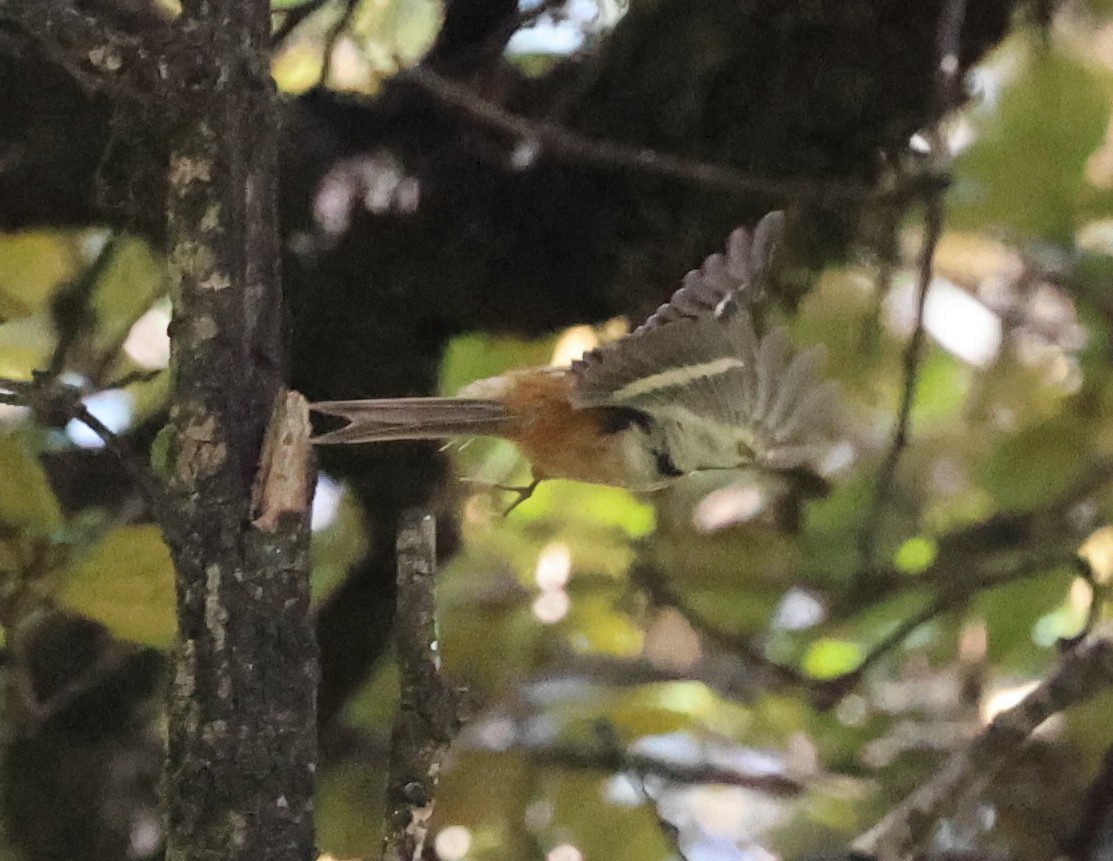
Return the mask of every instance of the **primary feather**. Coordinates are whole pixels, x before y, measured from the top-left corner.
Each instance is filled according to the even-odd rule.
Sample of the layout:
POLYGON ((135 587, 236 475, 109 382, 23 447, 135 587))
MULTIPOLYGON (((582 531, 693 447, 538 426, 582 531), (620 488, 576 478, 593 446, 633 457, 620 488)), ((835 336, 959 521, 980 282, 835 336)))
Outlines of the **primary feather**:
POLYGON ((752 236, 741 228, 730 235, 725 254, 715 254, 685 277, 683 286, 632 334, 588 353, 571 367, 576 380, 573 402, 581 408, 620 406, 644 411, 662 430, 677 468, 684 472, 759 463, 784 470, 813 462, 823 451, 830 429, 834 395, 833 386, 819 382, 818 372, 824 356, 819 347, 794 356, 786 333, 778 328, 759 338, 748 311, 764 290, 783 227, 783 214, 774 212, 760 221, 752 236))
POLYGON ((724 253, 713 254, 684 277, 682 286, 640 326, 623 338, 588 353, 568 369, 533 369, 473 383, 456 398, 408 398, 322 402, 312 405, 316 412, 346 419, 347 425, 314 438, 317 443, 353 443, 408 439, 443 439, 464 435, 493 435, 513 438, 533 462, 536 473, 644 488, 658 487, 674 476, 703 469, 735 468, 754 463, 782 470, 812 464, 825 449, 834 401, 833 385, 818 380, 823 351, 817 347, 795 356, 785 331, 777 329, 759 337, 749 311, 764 295, 784 225, 783 213, 775 212, 764 217, 751 233, 740 227, 729 236, 724 253), (575 428, 593 430, 593 445, 612 456, 605 469, 576 460, 584 453, 566 449, 575 428))

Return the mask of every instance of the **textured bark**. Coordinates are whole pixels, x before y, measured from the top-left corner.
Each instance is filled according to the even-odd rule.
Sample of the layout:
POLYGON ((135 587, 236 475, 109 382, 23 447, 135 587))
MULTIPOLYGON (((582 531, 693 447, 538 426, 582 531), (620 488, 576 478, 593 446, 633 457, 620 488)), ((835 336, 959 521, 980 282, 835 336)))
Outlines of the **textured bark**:
MULTIPOLYGON (((545 151, 527 169, 512 169, 508 158, 520 140, 440 103, 412 83, 398 79, 371 102, 315 91, 282 104, 281 210, 284 235, 312 232, 318 183, 343 161, 387 151, 421 184, 421 204, 415 213, 369 213, 356 205, 349 229, 330 247, 284 255, 284 286, 289 302, 293 385, 314 399, 429 394, 447 338, 470 328, 536 334, 572 323, 646 314, 667 295, 685 269, 714 248, 734 225, 783 202, 578 161, 545 151)), ((637 3, 587 63, 566 63, 538 80, 523 79, 498 60, 514 4, 487 0, 453 0, 429 64, 522 115, 558 124, 580 134, 776 177, 791 176, 871 183, 885 152, 901 151, 910 134, 932 122, 936 27, 942 0, 912 6, 899 0, 825 0, 801 5, 769 0, 637 3)), ((164 241, 163 212, 148 203, 162 195, 167 140, 148 116, 81 89, 15 31, 0 31, 0 139, 6 167, 0 171, 0 227, 110 221, 164 241)), ((380 541, 320 614, 323 719, 334 714, 389 642, 394 586, 393 552, 380 541)), ((328 452, 324 467, 351 480, 378 535, 393 535, 401 508, 429 505, 446 473, 430 445, 379 451, 328 452)), ((807 247, 786 249, 795 261, 822 260, 838 254, 862 212, 854 205, 803 207, 791 200, 807 247)), ((970 4, 960 52, 964 68, 1003 36, 1016 0, 984 0, 970 4)), ((137 12, 118 26, 128 32, 161 27, 137 12)), ((441 536, 451 536, 450 519, 441 517, 441 536)))
POLYGON ((397 605, 398 621, 396 643, 400 681, 400 702, 391 737, 383 861, 417 861, 422 858, 429 822, 433 813, 442 757, 459 728, 459 694, 441 678, 434 590, 436 563, 435 520, 429 515, 412 509, 403 514, 397 540, 397 605))
MULTIPOLYGON (((308 859, 313 857, 312 793, 315 762, 315 648, 309 613, 307 509, 253 520, 252 490, 268 416, 280 387, 276 127, 272 85, 268 74, 269 8, 266 0, 195 0, 184 3, 180 29, 219 74, 184 83, 190 100, 170 135, 166 236, 173 303, 171 369, 173 377, 168 478, 175 532, 170 535, 177 574, 179 635, 169 707, 167 785, 168 859, 308 859)), ((307 445, 303 439, 302 468, 307 468, 307 445)))

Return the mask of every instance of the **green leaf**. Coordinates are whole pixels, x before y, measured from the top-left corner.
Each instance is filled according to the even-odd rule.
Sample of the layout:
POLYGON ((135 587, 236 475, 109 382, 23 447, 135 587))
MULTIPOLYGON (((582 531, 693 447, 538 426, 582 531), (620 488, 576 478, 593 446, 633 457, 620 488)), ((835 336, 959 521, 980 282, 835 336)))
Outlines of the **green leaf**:
POLYGON ((174 581, 172 563, 157 526, 146 525, 121 527, 112 531, 61 575, 55 597, 62 606, 100 622, 116 637, 159 648, 167 648, 172 644, 176 629, 174 581))
POLYGON ((1040 619, 1053 610, 1067 598, 1074 573, 1067 569, 1055 569, 1042 576, 1016 582, 981 594, 974 603, 974 611, 985 620, 988 637, 989 657, 1000 667, 1031 669, 1033 663, 1046 659, 1035 640, 1036 626, 1040 619))
POLYGON ((1020 509, 1039 505, 1065 491, 1078 477, 1095 450, 1092 427, 1081 417, 1074 414, 1063 414, 1050 420, 1027 425, 997 445, 985 462, 982 473, 982 485, 998 502, 1002 508, 1020 509))
POLYGON ((802 662, 802 670, 815 679, 828 679, 837 677, 856 668, 862 660, 865 654, 864 647, 859 643, 829 638, 821 638, 811 645, 802 662))
POLYGON ((45 312, 0 324, 0 376, 18 379, 30 379, 32 371, 43 366, 54 348, 56 337, 51 323, 45 312))
POLYGON ((28 232, 0 237, 0 320, 17 318, 45 308, 55 288, 77 272, 80 261, 76 245, 71 235, 49 232, 40 233, 28 232))
POLYGON ((162 261, 146 243, 137 239, 125 238, 118 242, 110 260, 98 280, 91 304, 96 315, 97 325, 94 342, 94 351, 99 354, 121 343, 134 323, 165 290, 165 275, 162 261))
POLYGON ((473 381, 500 374, 511 369, 548 363, 552 350, 552 341, 534 341, 478 334, 470 334, 454 338, 450 341, 442 362, 440 374, 442 393, 453 396, 463 386, 473 381))
POLYGON ((952 201, 952 224, 960 226, 1004 225, 1022 236, 1065 241, 1072 235, 1091 190, 1085 175, 1086 161, 1103 140, 1111 105, 1095 72, 1056 49, 1046 49, 1031 38, 1013 43, 1011 54, 1003 52, 999 72, 1009 60, 1021 68, 1004 88, 996 104, 973 114, 976 140, 955 162, 956 181, 952 201))
POLYGON ((893 563, 899 572, 913 574, 918 573, 928 568, 936 558, 938 551, 938 547, 935 541, 926 537, 915 537, 906 541, 895 554, 893 563))
POLYGON ((27 446, 23 436, 16 434, 0 437, 0 524, 30 536, 46 535, 61 526, 63 519, 59 504, 37 459, 27 446))

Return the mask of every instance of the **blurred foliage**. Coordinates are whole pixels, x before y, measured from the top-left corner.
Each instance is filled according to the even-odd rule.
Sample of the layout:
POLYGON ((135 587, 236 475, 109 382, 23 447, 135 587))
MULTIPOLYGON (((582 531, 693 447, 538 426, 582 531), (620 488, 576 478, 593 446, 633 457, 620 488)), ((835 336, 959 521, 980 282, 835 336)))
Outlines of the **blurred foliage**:
MULTIPOLYGON (((905 379, 901 370, 921 229, 914 212, 902 224, 902 251, 887 285, 875 255, 821 273, 789 324, 797 342, 827 345, 829 373, 842 384, 845 444, 829 464, 830 494, 802 502, 792 484, 759 475, 697 477, 650 497, 566 482, 547 482, 508 516, 501 514, 514 497, 490 486, 527 483, 528 469, 508 444, 478 439, 453 450, 462 496, 462 551, 444 566, 439 595, 446 672, 471 687, 478 711, 447 762, 433 833, 464 826, 465 852, 442 846, 442 857, 488 861, 534 858, 568 843, 588 858, 666 859, 674 850, 670 821, 688 858, 750 858, 761 845, 788 857, 845 843, 933 770, 943 756, 980 727, 994 696, 1043 675, 1055 660, 1057 639, 1077 633, 1095 599, 1099 629, 1109 630, 1108 604, 1080 578, 1074 555, 1092 532, 1086 555, 1099 588, 1113 576, 1113 496, 1099 464, 1113 452, 1111 367, 1113 256, 1113 65, 1108 50, 1113 4, 1090 2, 1088 12, 1069 6, 1046 34, 1019 31, 976 71, 973 98, 948 129, 958 156, 935 273, 985 311, 981 329, 953 306, 928 319, 928 347, 918 374, 910 444, 900 459, 889 504, 870 514, 905 379), (620 766, 640 745, 697 773, 714 750, 729 749, 738 780, 776 774, 796 787, 784 792, 679 780, 620 766), (847 675, 910 619, 921 619, 873 661, 854 689, 831 708, 817 708, 814 682, 847 675), (799 681, 777 687, 753 654, 778 662, 799 681), (862 558, 862 529, 873 531, 874 559, 862 558), (632 575, 639 564, 655 571, 656 588, 632 575), (990 349, 987 361, 971 361, 962 346, 990 349)), ((128 508, 71 512, 60 503, 40 459, 62 470, 78 452, 75 432, 36 427, 21 409, 0 406, 0 619, 9 645, 26 619, 55 607, 95 619, 116 637, 165 648, 174 637, 173 590, 169 558, 154 529, 128 508)), ((165 284, 157 254, 136 239, 119 236, 87 299, 91 313, 64 352, 63 369, 90 399, 123 379, 123 400, 108 402, 101 420, 124 429, 158 414, 165 407, 166 377, 148 357, 164 347, 165 284)), ((1004 777, 986 799, 995 817, 949 823, 949 848, 999 847, 1015 858, 1045 857, 1046 842, 1023 825, 1039 797, 1060 792, 1068 816, 1112 740, 1108 694, 1056 721, 1039 739, 1040 755, 1004 777)), ((0 236, 0 376, 26 380, 55 354, 60 324, 55 299, 92 267, 108 238, 98 231, 0 236)), ((359 739, 321 774, 319 822, 320 847, 340 858, 374 853, 396 677, 385 665, 343 716, 359 739)), ((364 90, 427 50, 440 18, 438 3, 358 2, 331 71, 336 85, 364 90)), ((392 536, 370 535, 349 493, 321 488, 313 552, 315 601, 327 595, 368 548, 392 536)), ((472 334, 455 339, 441 369, 443 391, 513 368, 546 362, 567 345, 472 334)), ((295 32, 275 62, 280 85, 295 92, 319 81, 323 46, 344 5, 333 1, 295 32)))

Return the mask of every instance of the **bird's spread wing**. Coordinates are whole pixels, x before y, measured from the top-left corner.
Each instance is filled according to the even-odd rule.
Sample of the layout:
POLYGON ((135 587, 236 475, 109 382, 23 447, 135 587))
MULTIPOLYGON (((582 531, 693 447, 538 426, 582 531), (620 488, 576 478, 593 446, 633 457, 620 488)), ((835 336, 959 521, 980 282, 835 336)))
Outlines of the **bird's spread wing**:
POLYGON ((743 231, 734 231, 726 255, 713 255, 698 272, 689 273, 684 286, 644 324, 628 336, 587 354, 571 368, 576 377, 574 404, 580 407, 622 406, 642 410, 661 426, 677 466, 684 471, 759 463, 775 468, 791 468, 812 462, 825 448, 834 397, 833 385, 819 382, 818 373, 824 355, 819 347, 794 355, 786 334, 778 328, 759 338, 747 311, 728 307, 741 293, 746 294, 765 278, 783 222, 778 212, 762 220, 751 237, 743 231))
POLYGON ((728 236, 725 253, 715 253, 706 258, 700 268, 690 271, 684 276, 681 287, 640 326, 631 333, 631 338, 680 319, 722 315, 730 302, 746 308, 762 297, 784 230, 784 214, 778 210, 763 217, 751 233, 740 226, 728 236))

